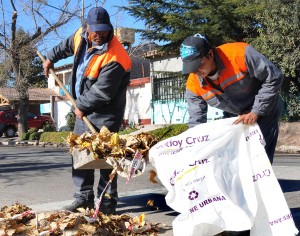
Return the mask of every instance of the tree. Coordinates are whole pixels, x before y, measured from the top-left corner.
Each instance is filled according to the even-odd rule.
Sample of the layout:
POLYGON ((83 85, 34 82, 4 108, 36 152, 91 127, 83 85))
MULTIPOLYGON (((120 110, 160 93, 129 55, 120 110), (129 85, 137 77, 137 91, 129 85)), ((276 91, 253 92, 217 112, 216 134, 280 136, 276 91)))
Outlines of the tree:
POLYGON ((138 30, 145 39, 163 42, 165 50, 178 50, 181 43, 187 36, 197 33, 203 34, 209 37, 210 41, 215 45, 219 45, 225 42, 234 41, 243 41, 257 36, 257 23, 254 18, 255 12, 263 11, 259 3, 254 4, 255 1, 233 0, 162 0, 158 1, 146 0, 131 0, 128 7, 122 8, 138 20, 144 21, 146 25, 146 30, 140 29, 138 30))
MULTIPOLYGON (((41 60, 36 57, 36 53, 37 49, 31 45, 26 45, 21 46, 24 39, 28 40, 31 36, 21 28, 19 28, 16 33, 16 37, 15 41, 17 46, 16 49, 19 53, 20 57, 20 67, 28 81, 28 87, 46 87, 47 83, 43 74, 43 69, 41 60)), ((1 81, 2 81, 11 87, 15 86, 16 82, 15 76, 12 70, 11 61, 9 57, 6 57, 0 65, 0 71, 1 81)))
POLYGON ((285 77, 282 88, 282 97, 287 105, 288 117, 289 120, 298 120, 300 117, 300 40, 299 36, 300 32, 300 0, 288 0, 290 1, 282 0, 264 0, 265 8, 266 10, 260 14, 257 14, 257 18, 262 26, 259 29, 259 35, 252 43, 257 49, 265 55, 275 64, 281 69, 285 77))
POLYGON ((248 1, 244 0, 162 0, 157 1, 145 0, 131 0, 128 7, 122 7, 131 15, 137 19, 146 22, 147 30, 138 30, 143 36, 149 40, 164 42, 163 49, 179 51, 179 46, 186 36, 196 33, 200 33, 206 35, 211 42, 217 46, 223 43, 233 41, 244 41, 250 43, 259 51, 266 56, 278 66, 282 71, 285 77, 282 89, 282 95, 287 105, 288 113, 290 119, 300 119, 300 40, 299 36, 300 30, 300 0, 264 0, 260 1, 252 0, 248 1))
POLYGON ((38 44, 53 32, 57 32, 58 28, 64 25, 76 16, 80 11, 77 4, 75 8, 71 12, 70 7, 70 0, 64 0, 60 8, 59 14, 54 17, 52 16, 56 14, 45 14, 45 4, 48 4, 44 1, 39 2, 32 0, 22 1, 18 2, 23 5, 16 6, 16 1, 10 0, 10 4, 8 3, 4 6, 3 1, 1 0, 2 13, 3 19, 3 24, 0 31, 0 48, 4 51, 6 59, 7 67, 10 68, 10 72, 15 80, 15 87, 19 95, 19 105, 18 128, 19 137, 21 137, 23 133, 27 131, 27 117, 29 94, 28 95, 29 82, 33 72, 27 62, 34 59, 33 51, 38 45, 38 44), (17 28, 17 26, 18 18, 19 9, 24 9, 24 12, 31 17, 31 23, 34 27, 33 32, 26 32, 21 28, 17 28), (10 14, 11 11, 11 20, 7 22, 6 14, 10 14))

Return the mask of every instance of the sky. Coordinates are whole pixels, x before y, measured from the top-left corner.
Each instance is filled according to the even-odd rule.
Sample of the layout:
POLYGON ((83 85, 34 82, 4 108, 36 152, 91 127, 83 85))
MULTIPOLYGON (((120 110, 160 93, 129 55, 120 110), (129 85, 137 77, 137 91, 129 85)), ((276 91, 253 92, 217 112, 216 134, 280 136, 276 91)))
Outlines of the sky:
MULTIPOLYGON (((115 6, 128 6, 128 0, 106 0, 102 1, 92 0, 83 0, 85 8, 84 12, 85 18, 89 10, 93 7, 97 6, 101 6, 105 8, 109 13, 111 18, 111 22, 115 28, 123 27, 132 28, 138 28, 142 29, 146 27, 143 22, 139 21, 132 17, 126 12, 120 10, 115 6)), ((70 22, 66 25, 61 27, 56 33, 52 33, 50 37, 45 38, 42 43, 38 46, 38 50, 39 50, 44 54, 54 46, 58 44, 72 34, 81 26, 80 17, 78 17, 70 22)), ((18 12, 17 27, 21 27, 26 30, 32 33, 35 29, 35 25, 29 12, 24 4, 31 2, 26 0, 14 0, 14 2, 18 12)), ((43 12, 44 17, 50 21, 56 19, 61 12, 60 10, 62 6, 60 5, 65 1, 49 0, 34 0, 35 3, 46 3, 41 5, 41 12, 43 12)), ((3 22, 7 23, 6 30, 9 31, 10 27, 11 19, 13 11, 9 1, 4 0, 3 5, 5 16, 5 20, 1 19, 2 23, 0 26, 3 30, 3 22)), ((55 64, 55 67, 70 63, 72 63, 72 59, 65 59, 67 60, 62 60, 55 64)), ((136 32, 135 37, 135 42, 132 46, 138 45, 141 41, 140 37, 136 32)), ((77 0, 71 0, 70 10, 76 7, 77 0)), ((80 9, 82 6, 82 0, 79 4, 80 9)))

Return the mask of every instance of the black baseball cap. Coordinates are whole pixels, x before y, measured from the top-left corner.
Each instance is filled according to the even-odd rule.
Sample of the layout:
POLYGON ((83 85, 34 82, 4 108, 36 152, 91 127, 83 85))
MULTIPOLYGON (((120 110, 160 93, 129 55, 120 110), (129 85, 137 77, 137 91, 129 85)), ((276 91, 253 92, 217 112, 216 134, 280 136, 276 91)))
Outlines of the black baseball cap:
POLYGON ((90 31, 94 32, 99 31, 109 31, 112 29, 111 26, 110 17, 108 13, 104 8, 100 7, 93 7, 89 12, 87 18, 87 24, 89 25, 90 31))
POLYGON ((187 37, 183 42, 181 45, 180 52, 181 57, 183 64, 182 73, 185 74, 193 73, 197 71, 201 63, 201 59, 202 57, 207 55, 209 51, 212 47, 211 45, 203 35, 199 34, 195 34, 195 35, 187 37))

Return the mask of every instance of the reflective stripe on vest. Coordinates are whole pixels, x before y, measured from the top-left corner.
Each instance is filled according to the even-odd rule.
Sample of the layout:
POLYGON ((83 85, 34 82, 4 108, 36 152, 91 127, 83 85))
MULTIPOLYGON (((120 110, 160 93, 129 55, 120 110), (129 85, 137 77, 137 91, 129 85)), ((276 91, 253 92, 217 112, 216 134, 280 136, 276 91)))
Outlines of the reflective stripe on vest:
POLYGON ((221 91, 218 90, 214 88, 209 85, 201 86, 200 81, 200 80, 196 74, 192 73, 191 73, 188 78, 186 85, 187 89, 188 89, 195 94, 199 96, 202 96, 204 100, 208 100, 213 97, 216 95, 214 94, 221 94, 221 91))
MULTIPOLYGON (((247 67, 245 61, 245 50, 248 44, 244 43, 229 43, 216 48, 217 53, 224 66, 224 68, 218 78, 218 80, 223 91, 227 87, 236 82, 243 79, 245 76, 247 71, 247 67)), ((209 84, 205 85, 206 86, 201 86, 199 78, 196 74, 191 73, 188 78, 187 84, 186 85, 187 89, 188 89, 197 95, 202 96, 204 100, 208 100, 217 94, 221 94, 221 92, 213 87, 209 84)))
POLYGON ((81 36, 80 36, 82 32, 83 28, 81 26, 80 30, 79 28, 75 34, 74 39, 74 56, 76 53, 81 40, 81 36))

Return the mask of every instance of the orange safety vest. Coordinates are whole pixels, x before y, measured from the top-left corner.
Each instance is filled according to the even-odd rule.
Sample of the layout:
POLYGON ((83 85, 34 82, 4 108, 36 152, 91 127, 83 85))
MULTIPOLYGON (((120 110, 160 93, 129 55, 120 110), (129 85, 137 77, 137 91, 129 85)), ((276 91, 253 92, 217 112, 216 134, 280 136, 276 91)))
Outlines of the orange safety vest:
MULTIPOLYGON (((104 66, 111 62, 115 61, 121 64, 125 71, 130 71, 132 63, 131 60, 126 51, 116 37, 117 36, 113 36, 113 38, 109 43, 108 50, 106 53, 102 54, 97 54, 93 55, 85 71, 84 76, 85 76, 91 79, 97 79, 102 68, 104 66)), ((74 39, 74 44, 75 46, 74 50, 74 54, 76 54, 76 52, 80 43, 81 39, 82 28, 80 28, 75 34, 74 39)))
MULTIPOLYGON (((243 79, 245 76, 247 71, 247 67, 245 61, 245 55, 246 47, 249 45, 245 43, 230 43, 219 46, 215 49, 217 53, 224 66, 224 68, 221 72, 218 77, 219 85, 224 92, 224 89, 238 81, 243 79)), ((202 86, 200 80, 195 73, 191 73, 188 78, 186 85, 186 88, 198 96, 201 96, 206 102, 212 98, 216 95, 222 93, 222 91, 218 90, 208 83, 202 86)))

